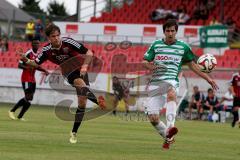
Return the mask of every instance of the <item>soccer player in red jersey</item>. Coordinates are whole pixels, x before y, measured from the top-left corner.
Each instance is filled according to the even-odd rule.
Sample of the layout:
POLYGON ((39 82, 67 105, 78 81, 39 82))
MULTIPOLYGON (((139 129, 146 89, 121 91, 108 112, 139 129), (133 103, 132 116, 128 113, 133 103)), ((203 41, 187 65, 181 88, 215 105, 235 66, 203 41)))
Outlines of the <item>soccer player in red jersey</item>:
MULTIPOLYGON (((14 120, 16 119, 14 113, 21 105, 22 107, 22 108, 18 116, 17 117, 18 119, 23 121, 25 120, 23 117, 26 112, 29 108, 35 92, 36 86, 35 75, 35 71, 37 70, 45 72, 47 75, 48 73, 48 71, 39 66, 36 68, 35 69, 31 67, 26 65, 23 61, 19 61, 19 63, 18 67, 22 69, 23 69, 21 79, 22 85, 25 95, 25 97, 24 97, 18 101, 14 107, 9 111, 9 117, 14 120)), ((25 56, 29 59, 33 60, 37 58, 39 52, 38 51, 40 42, 37 40, 33 40, 32 43, 32 48, 27 51, 24 56, 25 56)))
POLYGON ((105 102, 103 97, 101 96, 97 99, 95 95, 91 92, 87 86, 89 85, 87 70, 90 63, 92 59, 93 53, 92 51, 88 49, 82 44, 78 42, 71 38, 64 37, 60 39, 60 28, 54 24, 50 24, 45 30, 45 33, 50 43, 43 47, 42 51, 39 55, 35 60, 31 60, 24 55, 20 53, 22 60, 27 64, 33 67, 37 67, 44 62, 48 60, 60 66, 63 76, 65 76, 70 84, 75 87, 78 95, 78 107, 75 115, 75 119, 72 130, 70 134, 70 143, 77 143, 77 131, 80 126, 84 116, 86 105, 87 98, 100 106, 102 109, 105 108, 105 102), (78 62, 74 61, 70 61, 73 59, 79 61, 83 60, 83 63, 77 65, 77 68, 73 68, 74 64, 78 62))
POLYGON ((240 70, 238 73, 234 73, 231 80, 233 97, 234 97, 233 104, 233 108, 232 113, 234 117, 233 119, 232 126, 233 128, 235 125, 237 121, 239 124, 240 125, 238 110, 240 109, 240 70))

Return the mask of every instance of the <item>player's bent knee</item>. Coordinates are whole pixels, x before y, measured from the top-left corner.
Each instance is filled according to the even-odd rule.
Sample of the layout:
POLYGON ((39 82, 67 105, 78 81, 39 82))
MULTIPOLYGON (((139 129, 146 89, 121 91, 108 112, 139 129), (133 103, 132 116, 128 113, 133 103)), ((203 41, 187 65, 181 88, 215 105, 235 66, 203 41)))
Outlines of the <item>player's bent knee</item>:
POLYGON ((76 87, 78 97, 79 96, 87 96, 89 92, 92 92, 87 88, 89 87, 76 87))
POLYGON ((159 121, 159 115, 155 114, 152 114, 148 115, 148 117, 151 123, 153 124, 154 123, 158 123, 159 121))
POLYGON ((75 88, 76 86, 76 89, 86 86, 85 82, 80 78, 78 78, 73 81, 74 85, 75 88))
POLYGON ((27 94, 25 97, 27 101, 32 101, 33 99, 33 94, 27 94))
POLYGON ((175 91, 172 91, 172 90, 168 92, 167 96, 167 100, 170 101, 175 101, 176 99, 176 95, 175 91))

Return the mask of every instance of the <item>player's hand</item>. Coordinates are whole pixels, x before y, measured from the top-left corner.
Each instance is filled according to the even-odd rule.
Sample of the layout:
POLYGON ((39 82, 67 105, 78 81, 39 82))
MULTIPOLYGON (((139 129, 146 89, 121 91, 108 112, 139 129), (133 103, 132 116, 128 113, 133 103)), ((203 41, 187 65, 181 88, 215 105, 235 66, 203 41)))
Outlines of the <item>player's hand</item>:
POLYGON ((207 80, 208 82, 214 90, 218 90, 219 88, 215 81, 212 79, 210 78, 207 80))
POLYGON ((46 69, 44 72, 47 77, 49 74, 49 73, 46 69))
POLYGON ((23 49, 20 47, 16 49, 16 53, 20 56, 20 60, 23 60, 21 61, 25 62, 29 59, 25 56, 23 49))
POLYGON ((84 65, 86 64, 82 65, 81 69, 80 70, 80 74, 83 76, 87 73, 88 65, 84 65))

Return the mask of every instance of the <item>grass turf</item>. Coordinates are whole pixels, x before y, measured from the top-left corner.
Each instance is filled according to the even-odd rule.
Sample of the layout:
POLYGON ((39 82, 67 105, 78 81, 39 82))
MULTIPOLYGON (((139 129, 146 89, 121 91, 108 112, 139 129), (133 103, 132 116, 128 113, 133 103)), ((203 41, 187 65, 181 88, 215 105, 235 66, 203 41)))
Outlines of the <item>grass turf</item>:
POLYGON ((170 160, 237 160, 240 156, 240 128, 231 128, 229 123, 224 124, 204 122, 200 121, 183 121, 179 120, 176 124, 180 131, 176 138, 176 142, 172 145, 170 150, 166 151, 162 150, 161 147, 163 141, 150 125, 148 122, 123 121, 119 118, 108 115, 89 121, 84 122, 81 127, 78 134, 78 144, 69 144, 69 134, 73 123, 60 120, 55 116, 53 107, 37 106, 33 105, 27 113, 25 118, 29 121, 24 122, 20 121, 14 121, 9 119, 7 113, 11 106, 8 104, 1 104, 0 111, 0 160, 68 160, 72 159, 85 160, 170 160))

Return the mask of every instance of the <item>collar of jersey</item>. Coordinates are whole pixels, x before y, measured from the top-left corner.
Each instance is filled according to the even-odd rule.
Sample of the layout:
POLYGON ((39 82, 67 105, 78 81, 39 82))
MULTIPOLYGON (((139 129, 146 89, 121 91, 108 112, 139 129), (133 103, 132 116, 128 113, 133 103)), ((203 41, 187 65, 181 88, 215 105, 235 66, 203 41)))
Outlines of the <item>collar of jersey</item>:
POLYGON ((35 53, 32 48, 31 51, 36 57, 38 54, 38 52, 35 53))
POLYGON ((51 46, 51 50, 60 50, 60 49, 62 45, 62 41, 61 39, 61 43, 59 47, 57 48, 52 47, 52 43, 51 46))
POLYGON ((175 39, 175 41, 173 43, 169 44, 166 43, 164 37, 162 40, 164 44, 168 45, 172 45, 176 43, 177 41, 177 39, 175 39))

